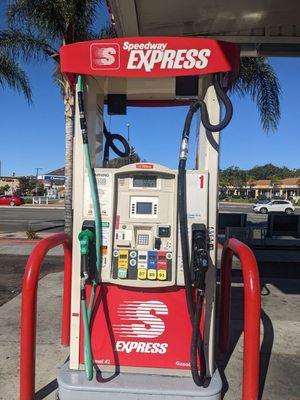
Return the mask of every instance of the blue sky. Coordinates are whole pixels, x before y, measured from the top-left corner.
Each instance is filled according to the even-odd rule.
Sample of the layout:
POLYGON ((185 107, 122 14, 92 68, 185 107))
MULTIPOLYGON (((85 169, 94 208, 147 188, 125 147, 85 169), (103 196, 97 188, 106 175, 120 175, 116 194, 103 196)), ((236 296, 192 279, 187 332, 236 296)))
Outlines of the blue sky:
MULTIPOLYGON (((23 65, 29 76, 33 92, 33 104, 29 106, 22 95, 5 88, 0 88, 1 103, 0 110, 1 131, 0 148, 0 159, 2 163, 2 175, 11 175, 14 171, 17 175, 34 174, 34 167, 41 167, 45 173, 64 165, 64 129, 63 102, 59 92, 52 80, 52 67, 50 63, 23 65)), ((279 166, 285 165, 291 168, 299 168, 299 121, 300 98, 299 94, 300 78, 300 58, 272 58, 271 62, 281 82, 282 90, 282 116, 278 132, 266 135, 261 129, 255 104, 248 98, 241 99, 232 95, 234 115, 230 125, 222 132, 221 159, 221 167, 225 168, 231 165, 247 168, 271 162, 279 166)), ((186 111, 185 107, 162 109, 129 108, 126 117, 111 117, 111 130, 126 135, 126 124, 131 123, 131 143, 142 158, 176 168, 181 133, 186 111)), ((195 142, 192 136, 191 147, 195 142)), ((4 9, 1 5, 0 12, 4 9)))

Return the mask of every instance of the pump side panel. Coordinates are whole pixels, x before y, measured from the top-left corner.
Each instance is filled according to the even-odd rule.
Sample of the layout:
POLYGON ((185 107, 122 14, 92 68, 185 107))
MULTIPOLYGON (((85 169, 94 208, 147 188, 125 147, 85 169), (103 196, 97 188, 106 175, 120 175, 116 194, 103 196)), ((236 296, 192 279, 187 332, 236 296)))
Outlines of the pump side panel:
MULTIPOLYGON (((97 289, 94 314, 91 324, 91 338, 93 358, 96 364, 103 365, 119 365, 123 367, 137 367, 187 370, 190 366, 189 359, 189 351, 191 332, 190 323, 187 311, 184 288, 175 287, 159 291, 155 289, 136 289, 107 284, 103 285, 97 289)), ((83 328, 81 324, 80 339, 80 363, 83 364, 84 360, 83 346, 84 338, 83 328)))

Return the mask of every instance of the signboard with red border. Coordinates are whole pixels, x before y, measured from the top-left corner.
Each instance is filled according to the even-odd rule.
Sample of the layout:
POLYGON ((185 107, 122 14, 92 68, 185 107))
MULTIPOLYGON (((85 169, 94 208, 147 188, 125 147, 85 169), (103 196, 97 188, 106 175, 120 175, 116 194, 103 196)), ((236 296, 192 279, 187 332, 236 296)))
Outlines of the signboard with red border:
MULTIPOLYGON (((108 284, 98 286, 96 290, 94 312, 91 322, 91 340, 93 359, 95 363, 99 365, 148 368, 161 368, 181 370, 190 370, 190 353, 191 327, 185 297, 185 288, 173 287, 162 291, 158 288, 147 289, 139 288, 129 288, 108 284)), ((80 330, 80 363, 84 364, 84 334, 83 325, 81 319, 80 330)), ((203 312, 201 320, 200 329, 202 333, 205 316, 203 312)), ((87 288, 88 298, 90 293, 90 284, 87 288)))
POLYGON ((71 73, 102 76, 144 78, 197 75, 220 72, 227 72, 237 70, 239 65, 239 47, 233 43, 208 39, 184 37, 131 37, 127 38, 119 38, 82 42, 64 46, 60 50, 61 71, 65 73, 71 73))

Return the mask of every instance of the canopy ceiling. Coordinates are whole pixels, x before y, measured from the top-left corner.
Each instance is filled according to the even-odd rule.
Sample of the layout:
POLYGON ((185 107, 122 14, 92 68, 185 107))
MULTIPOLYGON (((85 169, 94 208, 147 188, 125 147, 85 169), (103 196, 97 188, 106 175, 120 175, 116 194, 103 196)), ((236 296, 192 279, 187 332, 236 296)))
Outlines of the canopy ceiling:
POLYGON ((300 56, 300 0, 294 0, 155 0, 108 0, 115 22, 118 36, 155 36, 159 35, 172 36, 177 35, 210 37, 234 42, 240 44, 244 55, 300 56))

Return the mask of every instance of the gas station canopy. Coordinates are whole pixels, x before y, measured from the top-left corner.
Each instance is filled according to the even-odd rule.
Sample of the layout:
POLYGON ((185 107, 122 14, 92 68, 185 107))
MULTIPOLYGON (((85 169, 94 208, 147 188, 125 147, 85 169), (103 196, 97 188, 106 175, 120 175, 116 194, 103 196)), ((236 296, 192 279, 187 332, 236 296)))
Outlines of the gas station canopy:
POLYGON ((125 0, 108 0, 118 36, 145 36, 149 35, 174 36, 200 36, 229 41, 240 44, 243 55, 254 56, 258 55, 275 56, 300 56, 300 1, 294 0, 212 0, 125 0))

